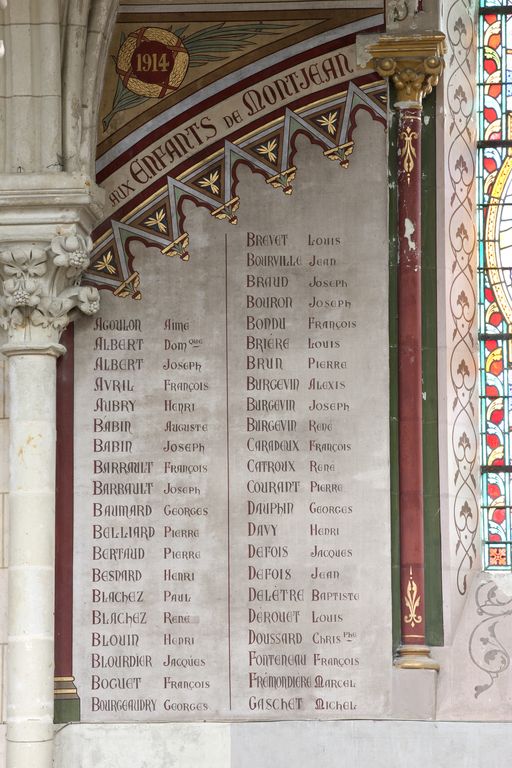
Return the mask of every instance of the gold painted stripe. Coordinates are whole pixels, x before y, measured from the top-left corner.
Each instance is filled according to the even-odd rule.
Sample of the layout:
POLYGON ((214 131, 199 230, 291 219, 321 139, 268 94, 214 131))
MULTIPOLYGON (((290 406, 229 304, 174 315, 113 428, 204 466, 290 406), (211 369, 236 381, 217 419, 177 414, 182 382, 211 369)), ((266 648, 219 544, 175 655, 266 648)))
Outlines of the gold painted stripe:
POLYGON ((71 689, 54 689, 54 696, 56 697, 60 697, 64 695, 73 695, 77 697, 78 699, 76 687, 71 689))

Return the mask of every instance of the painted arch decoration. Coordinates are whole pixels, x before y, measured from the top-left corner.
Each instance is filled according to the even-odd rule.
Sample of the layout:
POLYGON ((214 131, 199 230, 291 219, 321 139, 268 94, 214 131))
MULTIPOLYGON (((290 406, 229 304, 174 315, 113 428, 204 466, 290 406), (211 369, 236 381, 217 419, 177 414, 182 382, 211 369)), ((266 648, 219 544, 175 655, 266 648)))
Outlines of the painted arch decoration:
POLYGON ((318 148, 320 161, 339 163, 341 173, 356 150, 353 132, 361 109, 386 126, 386 86, 378 74, 357 67, 356 36, 381 31, 384 25, 382 7, 330 9, 315 8, 251 11, 249 6, 237 6, 231 12, 175 9, 168 4, 147 2, 139 5, 122 4, 114 32, 98 123, 97 179, 106 191, 107 217, 94 234, 95 246, 85 282, 124 298, 141 299, 143 289, 130 245, 135 241, 158 247, 163 255, 186 262, 194 256, 194 234, 187 229, 185 201, 190 201, 224 224, 235 225, 244 216, 244 202, 239 195, 238 170, 243 164, 255 174, 254 184, 265 183, 272 194, 291 195, 301 176, 298 137, 303 136, 318 148))
POLYGON ((319 148, 320 155, 329 161, 338 163, 341 169, 347 167, 355 146, 353 137, 358 111, 365 110, 381 123, 386 125, 386 90, 382 80, 359 85, 351 81, 343 92, 318 104, 295 110, 285 108, 281 117, 236 143, 226 139, 221 149, 203 162, 176 177, 167 175, 162 186, 123 220, 111 219, 111 233, 96 246, 85 280, 88 284, 112 291, 119 298, 141 299, 142 289, 129 244, 134 240, 159 247, 163 255, 188 261, 193 253, 193 239, 187 230, 183 202, 188 200, 205 209, 217 220, 236 225, 243 212, 243 203, 237 193, 239 164, 244 164, 261 177, 270 188, 290 196, 299 171, 295 162, 297 151, 296 141, 299 135, 304 135, 319 148))

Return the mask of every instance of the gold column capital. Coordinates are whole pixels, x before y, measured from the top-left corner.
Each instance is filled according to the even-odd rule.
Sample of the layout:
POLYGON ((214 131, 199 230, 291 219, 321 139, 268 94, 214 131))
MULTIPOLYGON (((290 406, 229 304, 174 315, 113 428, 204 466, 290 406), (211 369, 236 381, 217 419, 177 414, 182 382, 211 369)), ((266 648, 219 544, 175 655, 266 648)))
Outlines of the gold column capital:
POLYGON ((371 56, 368 66, 374 68, 382 77, 391 78, 397 92, 397 99, 395 106, 421 107, 423 97, 431 92, 433 87, 437 84, 444 67, 444 61, 443 56, 446 52, 445 35, 439 32, 425 34, 417 34, 405 36, 383 35, 380 39, 368 46, 368 52, 371 56))

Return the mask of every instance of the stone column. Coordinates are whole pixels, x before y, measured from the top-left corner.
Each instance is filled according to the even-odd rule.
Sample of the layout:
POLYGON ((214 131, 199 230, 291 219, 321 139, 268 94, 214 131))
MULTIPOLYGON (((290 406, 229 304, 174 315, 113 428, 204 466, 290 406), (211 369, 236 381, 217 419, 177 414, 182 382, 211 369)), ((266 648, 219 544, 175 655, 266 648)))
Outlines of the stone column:
POLYGON ((398 211, 398 368, 400 579, 401 644, 396 664, 403 668, 437 668, 437 664, 430 658, 430 650, 426 645, 424 571, 423 455, 422 414, 423 405, 422 386, 421 219, 421 171, 422 100, 437 83, 443 67, 444 35, 385 36, 368 48, 372 58, 371 65, 384 77, 391 78, 397 98, 393 106, 398 110, 397 173, 398 211))
POLYGON ((80 175, 54 174, 28 177, 3 177, 0 192, 0 322, 9 337, 1 351, 9 358, 10 436, 10 499, 7 682, 7 768, 51 768, 53 758, 55 487, 56 417, 56 358, 66 350, 59 342, 60 335, 69 322, 82 313, 89 315, 99 310, 99 297, 96 289, 78 286, 81 275, 88 265, 91 242, 89 237, 98 209, 91 193, 92 185, 80 175))

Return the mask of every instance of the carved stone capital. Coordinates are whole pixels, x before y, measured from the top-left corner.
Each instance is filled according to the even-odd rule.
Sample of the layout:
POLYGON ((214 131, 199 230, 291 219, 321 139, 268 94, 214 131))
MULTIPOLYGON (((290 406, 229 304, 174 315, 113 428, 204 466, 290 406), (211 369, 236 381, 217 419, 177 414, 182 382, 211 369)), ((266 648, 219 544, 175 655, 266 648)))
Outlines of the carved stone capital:
POLYGON ((398 108, 411 107, 421 108, 423 97, 431 92, 433 87, 437 84, 444 67, 443 55, 446 51, 445 38, 444 34, 438 32, 430 34, 399 36, 385 35, 367 48, 371 58, 368 65, 375 69, 381 76, 391 79, 397 91, 397 100, 395 104, 398 108))
POLYGON ((61 354, 65 349, 58 344, 61 333, 69 323, 81 314, 90 315, 99 309, 99 296, 96 289, 80 286, 81 276, 89 265, 92 244, 89 235, 102 214, 103 193, 86 177, 80 174, 49 173, 6 175, 0 176, 0 327, 7 331, 7 345, 2 348, 3 354, 61 354))
POLYGON ((99 295, 97 289, 90 287, 80 287, 79 282, 83 272, 89 266, 92 244, 91 240, 73 232, 54 236, 48 245, 37 243, 30 245, 12 246, 0 252, 0 326, 8 331, 9 344, 19 345, 23 341, 29 346, 51 344, 57 342, 63 329, 81 312, 89 316, 99 310, 99 295))

